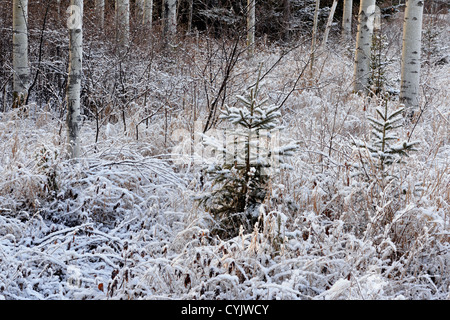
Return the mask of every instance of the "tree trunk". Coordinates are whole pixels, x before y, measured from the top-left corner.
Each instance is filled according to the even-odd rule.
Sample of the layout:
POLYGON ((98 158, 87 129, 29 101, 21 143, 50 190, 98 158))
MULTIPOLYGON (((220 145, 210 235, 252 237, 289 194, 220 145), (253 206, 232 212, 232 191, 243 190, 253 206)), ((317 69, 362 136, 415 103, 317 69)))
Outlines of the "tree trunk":
POLYGON ((254 0, 247 0, 247 39, 248 55, 249 57, 253 57, 254 53, 255 42, 256 16, 255 11, 256 1, 254 0))
POLYGON ((145 0, 136 0, 135 3, 136 4, 135 9, 135 17, 136 21, 144 22, 143 21, 143 16, 144 12, 145 0))
POLYGON ((355 60, 354 73, 354 92, 367 92, 369 83, 370 73, 370 62, 373 28, 373 19, 375 15, 375 0, 361 0, 358 20, 355 60))
POLYGON ((187 32, 188 34, 192 32, 192 28, 193 10, 193 0, 189 0, 188 15, 188 23, 187 32))
POLYGON ((14 74, 13 81, 13 93, 14 101, 13 105, 16 107, 21 105, 25 100, 30 75, 30 71, 28 63, 28 34, 27 30, 28 10, 28 0, 14 0, 13 3, 13 70, 14 74))
POLYGON ((118 45, 120 49, 125 49, 129 44, 129 25, 130 17, 129 19, 130 11, 129 0, 116 0, 116 40, 118 45))
POLYGON ((176 34, 177 30, 177 0, 164 0, 163 13, 163 18, 164 16, 163 22, 164 26, 163 27, 163 33, 164 40, 166 44, 172 42, 176 34))
POLYGON ((334 0, 332 5, 330 13, 328 19, 326 27, 324 34, 322 43, 322 47, 325 47, 328 40, 329 31, 330 31, 332 24, 336 8, 338 0, 334 0))
POLYGON ((69 64, 68 73, 67 96, 66 95, 68 109, 67 118, 68 146, 69 156, 72 158, 78 158, 80 155, 80 136, 79 136, 81 121, 80 101, 82 74, 83 36, 82 26, 83 12, 83 0, 71 0, 68 10, 71 16, 68 21, 69 35, 69 64))
POLYGON ((352 37, 351 36, 352 22, 352 18, 353 0, 344 0, 343 10, 342 27, 342 39, 346 41, 350 41, 352 37))
POLYGON ((143 17, 143 25, 149 29, 151 29, 152 25, 153 6, 153 0, 145 0, 144 10, 143 17))
POLYGON ((401 79, 400 102, 404 104, 408 113, 415 112, 413 111, 419 107, 419 88, 420 80, 421 58, 421 39, 424 1, 420 0, 408 0, 406 4, 403 35, 401 67, 401 79))
POLYGON ((104 25, 105 7, 105 0, 95 0, 95 10, 98 21, 98 24, 102 31, 104 29, 104 25))
POLYGON ((283 37, 286 42, 290 41, 291 24, 290 19, 291 21, 291 0, 283 0, 283 22, 284 28, 283 33, 283 37))
POLYGON ((317 32, 318 18, 318 14, 320 6, 320 0, 316 0, 315 7, 313 24, 312 39, 311 49, 310 60, 310 71, 311 75, 312 75, 314 64, 315 57, 316 43, 317 32))

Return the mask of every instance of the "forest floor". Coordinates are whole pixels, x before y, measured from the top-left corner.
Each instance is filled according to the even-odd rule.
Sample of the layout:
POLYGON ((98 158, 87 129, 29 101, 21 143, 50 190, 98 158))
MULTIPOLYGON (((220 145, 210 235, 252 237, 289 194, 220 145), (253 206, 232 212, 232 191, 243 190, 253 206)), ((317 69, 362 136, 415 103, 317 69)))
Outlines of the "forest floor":
MULTIPOLYGON (((400 139, 420 142, 416 151, 391 168, 392 183, 381 184, 375 166, 367 166, 365 173, 360 171, 361 153, 354 145, 353 138, 370 142, 369 117, 375 116, 375 108, 385 103, 384 99, 352 94, 352 50, 336 43, 317 53, 313 75, 308 75, 309 42, 290 50, 274 46, 260 47, 252 60, 239 57, 228 80, 225 98, 217 92, 226 71, 224 56, 229 56, 231 46, 199 39, 191 43, 178 46, 167 56, 154 56, 143 65, 141 55, 130 56, 123 64, 125 91, 137 98, 120 106, 122 112, 110 113, 97 119, 90 114, 85 116, 82 128, 82 157, 77 161, 66 160, 64 120, 51 106, 30 105, 27 113, 11 109, 0 116, 0 299, 433 299, 450 299, 450 161, 450 64, 440 60, 450 53, 448 46, 428 56, 422 70, 422 109, 417 111, 412 122, 395 130, 400 139), (210 184, 202 174, 202 165, 190 159, 180 140, 204 127, 208 112, 207 107, 217 95, 221 104, 236 104, 236 96, 255 83, 259 67, 264 77, 260 82, 262 93, 274 104, 283 103, 283 139, 298 141, 299 149, 289 160, 289 168, 272 177, 266 200, 260 208, 260 227, 230 239, 222 239, 210 234, 215 219, 192 199, 207 190, 210 184)), ((400 43, 398 31, 388 42, 393 43, 385 50, 387 87, 399 88, 400 43)), ((113 76, 101 68, 102 63, 114 64, 93 44, 86 59, 91 87, 113 76)), ((398 98, 393 89, 388 104, 395 110, 398 98)), ((217 122, 217 130, 225 124, 217 122)))

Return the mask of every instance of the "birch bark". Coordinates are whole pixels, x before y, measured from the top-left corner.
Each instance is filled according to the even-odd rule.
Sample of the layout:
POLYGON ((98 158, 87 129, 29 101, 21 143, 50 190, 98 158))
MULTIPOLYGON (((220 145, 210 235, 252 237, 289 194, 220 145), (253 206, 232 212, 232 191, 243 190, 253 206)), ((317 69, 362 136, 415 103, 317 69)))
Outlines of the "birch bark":
POLYGON ((424 0, 408 0, 406 4, 402 45, 401 72, 400 102, 405 105, 406 110, 413 111, 419 107, 419 92, 421 61, 421 40, 424 0))
POLYGON ((315 57, 317 32, 318 22, 318 14, 320 6, 320 0, 316 0, 315 5, 314 17, 313 21, 312 40, 310 58, 310 74, 312 75, 314 64, 315 57))
POLYGON ((14 74, 13 81, 13 85, 14 105, 20 105, 24 100, 27 90, 30 75, 30 71, 28 63, 28 32, 27 28, 28 12, 28 0, 14 0, 13 3, 13 70, 14 74))
POLYGON ((347 41, 351 40, 352 17, 353 0, 344 0, 343 12, 342 25, 342 36, 343 40, 347 41))
POLYGON ((249 57, 253 57, 254 53, 255 42, 256 16, 255 12, 256 4, 256 0, 247 0, 247 41, 248 55, 249 57))
POLYGON ((176 34, 177 30, 177 0, 164 0, 163 13, 163 18, 164 16, 163 23, 164 25, 163 29, 164 35, 163 35, 166 44, 172 42, 176 34))
POLYGON ((151 29, 152 25, 153 5, 153 0, 145 0, 144 10, 143 17, 143 24, 150 29, 151 29))
POLYGON ((323 38, 322 44, 322 48, 325 48, 326 44, 328 40, 329 31, 330 31, 332 24, 335 12, 337 6, 338 0, 334 0, 331 8, 329 16, 327 22, 326 27, 323 38))
POLYGON ((375 15, 375 0, 360 0, 360 8, 358 18, 358 23, 356 44, 356 48, 354 70, 354 92, 367 92, 369 83, 370 73, 370 62, 373 28, 373 19, 375 15))
POLYGON ((130 7, 129 0, 116 0, 116 37, 117 43, 121 49, 126 48, 129 44, 129 39, 130 7))
POLYGON ((71 15, 68 21, 69 35, 69 64, 68 73, 67 96, 66 95, 68 110, 66 122, 67 124, 68 142, 68 150, 70 158, 78 158, 80 155, 80 141, 81 111, 80 101, 82 76, 83 44, 83 0, 71 0, 68 12, 71 15))

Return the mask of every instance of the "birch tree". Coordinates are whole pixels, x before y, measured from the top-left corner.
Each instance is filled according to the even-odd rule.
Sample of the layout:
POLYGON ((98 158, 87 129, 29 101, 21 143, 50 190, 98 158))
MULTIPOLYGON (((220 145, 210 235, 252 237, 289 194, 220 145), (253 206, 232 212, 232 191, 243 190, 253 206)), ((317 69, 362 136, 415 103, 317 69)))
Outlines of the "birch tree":
POLYGON ((253 57, 254 53, 255 40, 256 18, 255 10, 256 6, 256 0, 247 0, 247 41, 248 53, 249 57, 253 57))
POLYGON ((164 0, 163 11, 163 34, 164 40, 166 44, 172 41, 177 31, 177 0, 164 0))
POLYGON ((13 3, 13 74, 14 72, 13 81, 13 95, 14 99, 13 106, 16 107, 21 105, 25 100, 25 96, 27 93, 27 89, 30 75, 30 71, 28 63, 28 33, 27 29, 28 11, 28 0, 14 0, 13 3))
POLYGON ((135 17, 137 21, 143 22, 143 16, 144 12, 145 0, 136 0, 135 3, 135 13, 136 17, 135 17))
POLYGON ((95 10, 98 21, 99 26, 102 30, 104 29, 104 25, 105 7, 105 0, 95 0, 95 10))
POLYGON ((343 10, 342 27, 342 36, 343 40, 349 41, 351 38, 352 18, 352 16, 353 0, 344 0, 343 10))
POLYGON ((401 78, 400 101, 405 105, 407 112, 412 113, 419 105, 419 89, 421 62, 421 39, 424 1, 420 0, 408 0, 406 4, 403 31, 402 47, 401 70, 401 78))
POLYGON ((326 26, 324 34, 322 44, 322 46, 324 49, 328 40, 329 31, 330 31, 332 24, 335 12, 337 6, 338 0, 334 0, 330 11, 326 26))
POLYGON ((83 42, 83 27, 82 23, 83 19, 83 0, 71 0, 70 5, 67 11, 70 15, 68 20, 69 38, 69 60, 67 92, 67 97, 66 95, 68 109, 67 118, 68 148, 69 156, 72 158, 78 158, 80 155, 80 134, 79 136, 81 121, 81 108, 80 103, 82 72, 83 42))
POLYGON ((143 18, 143 25, 146 27, 151 28, 152 24, 153 6, 153 0, 145 0, 143 18))
POLYGON ((291 0, 283 0, 283 22, 284 24, 283 37, 285 41, 289 41, 290 39, 291 25, 290 19, 291 21, 291 0))
POLYGON ((315 57, 316 43, 317 34, 318 20, 318 14, 320 6, 320 0, 316 0, 315 4, 315 8, 313 22, 312 41, 311 47, 310 62, 310 72, 312 76, 315 57))
POLYGON ((354 68, 354 92, 366 92, 369 84, 370 72, 370 62, 373 28, 373 21, 375 14, 375 0, 360 0, 360 6, 358 18, 358 23, 356 44, 356 48, 354 68))
POLYGON ((129 39, 130 25, 129 27, 130 19, 130 7, 129 0, 116 0, 115 14, 116 24, 116 41, 121 49, 126 48, 129 44, 129 39))

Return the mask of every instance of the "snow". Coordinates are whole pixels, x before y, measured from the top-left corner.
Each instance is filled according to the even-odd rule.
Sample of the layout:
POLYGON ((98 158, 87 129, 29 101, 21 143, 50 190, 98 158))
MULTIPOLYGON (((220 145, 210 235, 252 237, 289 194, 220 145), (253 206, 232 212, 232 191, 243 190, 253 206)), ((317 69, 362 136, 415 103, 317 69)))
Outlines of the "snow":
MULTIPOLYGON (((261 90, 267 98, 268 108, 256 107, 253 121, 282 114, 282 123, 267 128, 266 137, 275 139, 277 128, 284 127, 282 140, 293 142, 273 151, 275 155, 289 154, 290 158, 273 175, 265 201, 254 213, 258 226, 229 240, 210 235, 216 222, 210 213, 202 209, 196 200, 200 194, 212 191, 212 183, 206 179, 204 168, 214 169, 215 162, 196 163, 209 158, 190 154, 190 144, 180 149, 172 134, 179 128, 193 133, 196 121, 206 120, 208 101, 217 93, 224 60, 220 45, 209 39, 216 55, 208 57, 204 41, 180 43, 178 50, 166 56, 156 50, 150 65, 144 64, 141 49, 132 48, 129 60, 125 61, 127 76, 121 96, 136 96, 136 103, 124 103, 117 99, 113 71, 116 59, 92 39, 92 52, 86 63, 92 67, 91 98, 107 99, 113 108, 112 114, 102 119, 97 142, 95 120, 85 115, 82 130, 82 157, 76 162, 67 159, 63 116, 59 106, 49 103, 49 110, 41 112, 37 104, 28 116, 14 109, 0 113, 0 296, 0 300, 21 299, 57 300, 66 299, 394 299, 448 299, 450 286, 449 113, 448 93, 450 65, 425 65, 423 89, 427 106, 418 124, 398 127, 390 151, 402 150, 405 143, 416 148, 401 162, 392 164, 385 172, 390 178, 385 181, 370 157, 371 122, 382 125, 376 113, 379 106, 375 100, 351 93, 353 55, 337 45, 331 50, 318 55, 316 65, 324 68, 312 78, 302 78, 282 109, 276 107, 286 97, 307 59, 309 46, 301 47, 285 56, 261 83, 261 90), (211 71, 218 78, 207 79, 201 70, 211 71), (125 132, 120 112, 123 108, 127 112, 125 132), (138 122, 154 113, 148 124, 138 122), (149 88, 146 106, 143 92, 149 88)), ((236 123, 250 118, 243 108, 236 107, 236 99, 251 104, 241 93, 254 83, 259 62, 266 71, 281 57, 281 48, 269 47, 255 55, 255 61, 239 60, 224 97, 221 119, 226 115, 236 123)), ((222 151, 223 141, 208 131, 204 136, 197 132, 209 144, 222 151)), ((215 127, 220 133, 227 129, 219 118, 215 127)), ((388 105, 397 112, 394 94, 388 105)), ((264 164, 263 157, 254 160, 264 164)))

